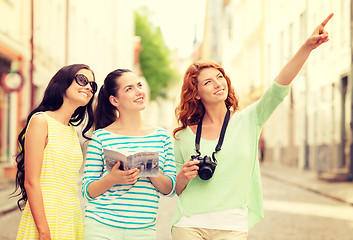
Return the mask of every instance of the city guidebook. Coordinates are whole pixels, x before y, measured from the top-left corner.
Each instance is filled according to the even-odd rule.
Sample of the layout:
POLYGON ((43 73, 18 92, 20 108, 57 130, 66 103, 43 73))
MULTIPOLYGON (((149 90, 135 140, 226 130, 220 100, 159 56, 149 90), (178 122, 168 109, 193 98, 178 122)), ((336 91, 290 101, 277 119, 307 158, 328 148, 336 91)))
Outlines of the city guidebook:
POLYGON ((105 159, 106 167, 108 172, 110 172, 114 165, 120 160, 121 164, 119 168, 121 170, 127 170, 133 168, 139 168, 139 177, 157 177, 159 168, 159 152, 139 152, 132 154, 126 154, 121 151, 117 149, 109 148, 103 148, 105 159))

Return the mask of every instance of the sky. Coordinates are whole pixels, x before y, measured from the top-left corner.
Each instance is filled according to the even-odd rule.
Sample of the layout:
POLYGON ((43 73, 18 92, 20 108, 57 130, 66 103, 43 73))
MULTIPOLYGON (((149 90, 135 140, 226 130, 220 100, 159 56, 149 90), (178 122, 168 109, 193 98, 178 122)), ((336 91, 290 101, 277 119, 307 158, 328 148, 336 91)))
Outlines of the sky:
POLYGON ((202 40, 205 14, 206 0, 177 0, 179 1, 171 0, 133 0, 133 6, 137 7, 145 5, 149 8, 152 13, 151 20, 155 26, 160 26, 165 41, 167 45, 171 50, 178 49, 178 53, 180 57, 187 57, 192 53, 195 36, 195 31, 199 43, 202 40))

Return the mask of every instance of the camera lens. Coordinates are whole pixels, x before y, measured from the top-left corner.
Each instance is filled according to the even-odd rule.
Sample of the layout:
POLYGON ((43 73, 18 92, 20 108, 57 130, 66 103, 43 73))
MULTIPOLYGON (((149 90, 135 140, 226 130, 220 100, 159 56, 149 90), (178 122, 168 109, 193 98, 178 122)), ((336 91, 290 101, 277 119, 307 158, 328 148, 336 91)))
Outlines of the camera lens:
POLYGON ((199 177, 203 180, 207 180, 211 178, 213 174, 213 170, 208 166, 204 166, 200 168, 198 172, 199 177))

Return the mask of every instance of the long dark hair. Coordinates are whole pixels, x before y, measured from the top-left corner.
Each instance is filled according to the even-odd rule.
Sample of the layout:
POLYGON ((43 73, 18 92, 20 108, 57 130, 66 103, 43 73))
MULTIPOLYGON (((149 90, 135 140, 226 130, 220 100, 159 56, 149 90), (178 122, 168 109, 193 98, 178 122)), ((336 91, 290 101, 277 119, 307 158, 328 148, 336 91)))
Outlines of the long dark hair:
MULTIPOLYGON (((20 151, 16 157, 17 168, 15 193, 19 188, 21 192, 14 196, 22 196, 17 202, 18 207, 21 210, 20 202, 27 202, 28 197, 24 186, 25 176, 24 158, 25 154, 25 135, 29 121, 34 114, 38 112, 51 111, 57 110, 62 106, 64 94, 71 84, 77 72, 81 69, 86 69, 92 72, 94 77, 94 73, 86 64, 74 64, 72 65, 64 66, 56 73, 50 81, 44 93, 44 97, 38 106, 28 115, 26 124, 18 136, 19 149, 20 151)), ((87 116, 86 124, 81 135, 87 139, 91 139, 85 135, 92 126, 94 121, 93 116, 92 103, 94 98, 94 94, 93 96, 86 106, 82 106, 77 108, 71 117, 69 123, 74 126, 80 125, 85 119, 87 116)))
POLYGON ((95 130, 107 127, 114 122, 117 118, 117 110, 115 106, 113 106, 109 100, 109 96, 116 96, 119 88, 118 80, 123 74, 127 72, 132 72, 128 69, 118 69, 109 73, 106 77, 103 85, 100 89, 98 96, 97 104, 95 108, 94 115, 94 128, 95 130))

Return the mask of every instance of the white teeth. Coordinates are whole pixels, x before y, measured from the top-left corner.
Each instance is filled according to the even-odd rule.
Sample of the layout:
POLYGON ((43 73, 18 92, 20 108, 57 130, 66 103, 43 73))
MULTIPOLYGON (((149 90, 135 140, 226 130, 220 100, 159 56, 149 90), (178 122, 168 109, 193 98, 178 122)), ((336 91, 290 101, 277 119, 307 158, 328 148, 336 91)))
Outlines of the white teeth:
POLYGON ((217 95, 223 93, 224 89, 220 90, 216 92, 215 91, 215 95, 217 95))
POLYGON ((143 98, 139 98, 134 101, 136 102, 143 102, 143 98))
POLYGON ((88 97, 88 94, 85 92, 79 92, 86 97, 88 97))

